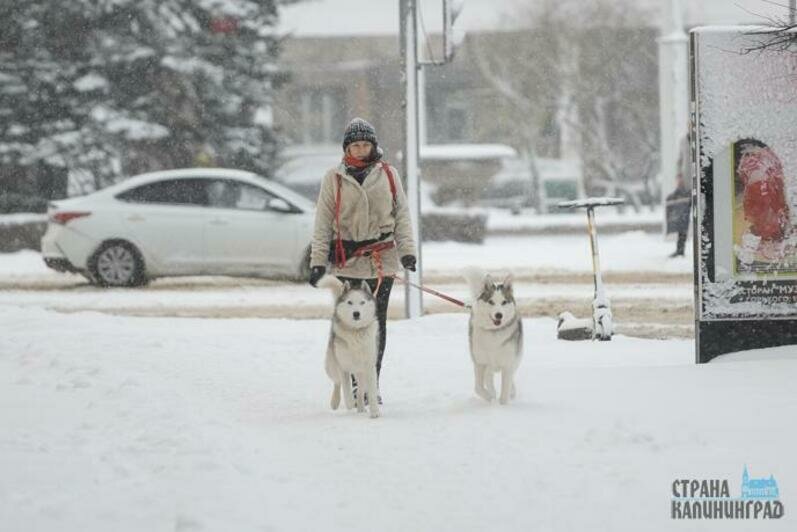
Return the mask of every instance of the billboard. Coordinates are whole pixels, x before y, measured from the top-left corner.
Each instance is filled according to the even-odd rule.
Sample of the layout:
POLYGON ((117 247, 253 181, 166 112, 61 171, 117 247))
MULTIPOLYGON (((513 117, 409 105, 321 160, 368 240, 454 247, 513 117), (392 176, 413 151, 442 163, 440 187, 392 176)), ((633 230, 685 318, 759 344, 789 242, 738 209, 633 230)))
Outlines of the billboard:
POLYGON ((705 362, 719 354, 753 348, 797 343, 797 125, 797 54, 779 49, 762 48, 768 37, 765 29, 746 27, 704 27, 691 31, 690 45, 692 122, 690 131, 695 199, 695 225, 696 332, 697 362, 705 362))

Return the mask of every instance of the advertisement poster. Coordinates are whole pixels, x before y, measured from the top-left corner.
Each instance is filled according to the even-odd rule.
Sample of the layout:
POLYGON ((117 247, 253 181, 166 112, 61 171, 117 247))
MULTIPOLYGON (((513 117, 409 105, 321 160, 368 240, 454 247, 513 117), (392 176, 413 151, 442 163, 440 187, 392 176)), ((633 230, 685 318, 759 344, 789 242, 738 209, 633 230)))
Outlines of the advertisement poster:
POLYGON ((692 145, 697 188, 695 229, 698 317, 700 321, 729 320, 788 320, 797 318, 797 133, 797 55, 770 50, 750 52, 762 38, 752 27, 711 27, 692 31, 692 145))

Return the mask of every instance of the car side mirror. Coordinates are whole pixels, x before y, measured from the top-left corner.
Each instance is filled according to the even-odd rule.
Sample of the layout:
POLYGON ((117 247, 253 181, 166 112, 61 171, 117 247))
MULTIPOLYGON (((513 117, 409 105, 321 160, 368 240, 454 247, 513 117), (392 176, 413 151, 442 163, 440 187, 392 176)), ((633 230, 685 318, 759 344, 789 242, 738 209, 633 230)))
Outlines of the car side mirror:
POLYGON ((267 209, 279 212, 290 213, 294 211, 293 207, 285 200, 281 198, 270 198, 267 204, 267 209))

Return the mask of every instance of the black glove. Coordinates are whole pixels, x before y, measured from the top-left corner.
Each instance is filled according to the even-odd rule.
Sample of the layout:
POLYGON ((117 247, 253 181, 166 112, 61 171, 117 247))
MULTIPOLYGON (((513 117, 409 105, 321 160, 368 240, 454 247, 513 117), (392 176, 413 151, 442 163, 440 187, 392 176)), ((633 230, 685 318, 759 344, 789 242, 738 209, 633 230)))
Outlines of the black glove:
POLYGON ((311 268, 309 279, 309 284, 315 287, 320 279, 324 276, 326 272, 326 268, 323 266, 316 266, 311 268))
POLYGON ((411 255, 406 255, 401 258, 401 263, 405 270, 416 271, 416 262, 417 260, 415 256, 411 255))

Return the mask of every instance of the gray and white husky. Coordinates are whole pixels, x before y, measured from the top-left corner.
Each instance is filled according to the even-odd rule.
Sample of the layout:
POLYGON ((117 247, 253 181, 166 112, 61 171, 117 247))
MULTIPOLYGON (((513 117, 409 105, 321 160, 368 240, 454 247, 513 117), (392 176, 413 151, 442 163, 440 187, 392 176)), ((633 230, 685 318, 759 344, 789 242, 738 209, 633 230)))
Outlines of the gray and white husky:
POLYGON ((506 404, 516 396, 514 376, 523 355, 523 333, 521 317, 518 313, 513 292, 513 280, 511 274, 506 276, 501 282, 495 282, 490 275, 476 269, 465 269, 464 276, 468 282, 472 297, 471 312, 469 323, 469 341, 471 357, 474 365, 475 383, 474 389, 476 394, 489 402, 496 398, 493 373, 501 372, 501 383, 500 404, 506 404))
POLYGON ((379 417, 378 392, 376 365, 378 345, 378 327, 375 298, 366 282, 354 287, 348 282, 343 283, 334 276, 326 275, 318 282, 318 286, 331 289, 335 298, 335 302, 325 363, 326 372, 334 384, 330 405, 334 410, 339 407, 342 387, 345 406, 349 409, 356 405, 358 412, 364 412, 363 390, 372 400, 368 401, 369 415, 373 418, 379 417), (360 389, 355 401, 352 389, 352 374, 357 379, 360 389))

